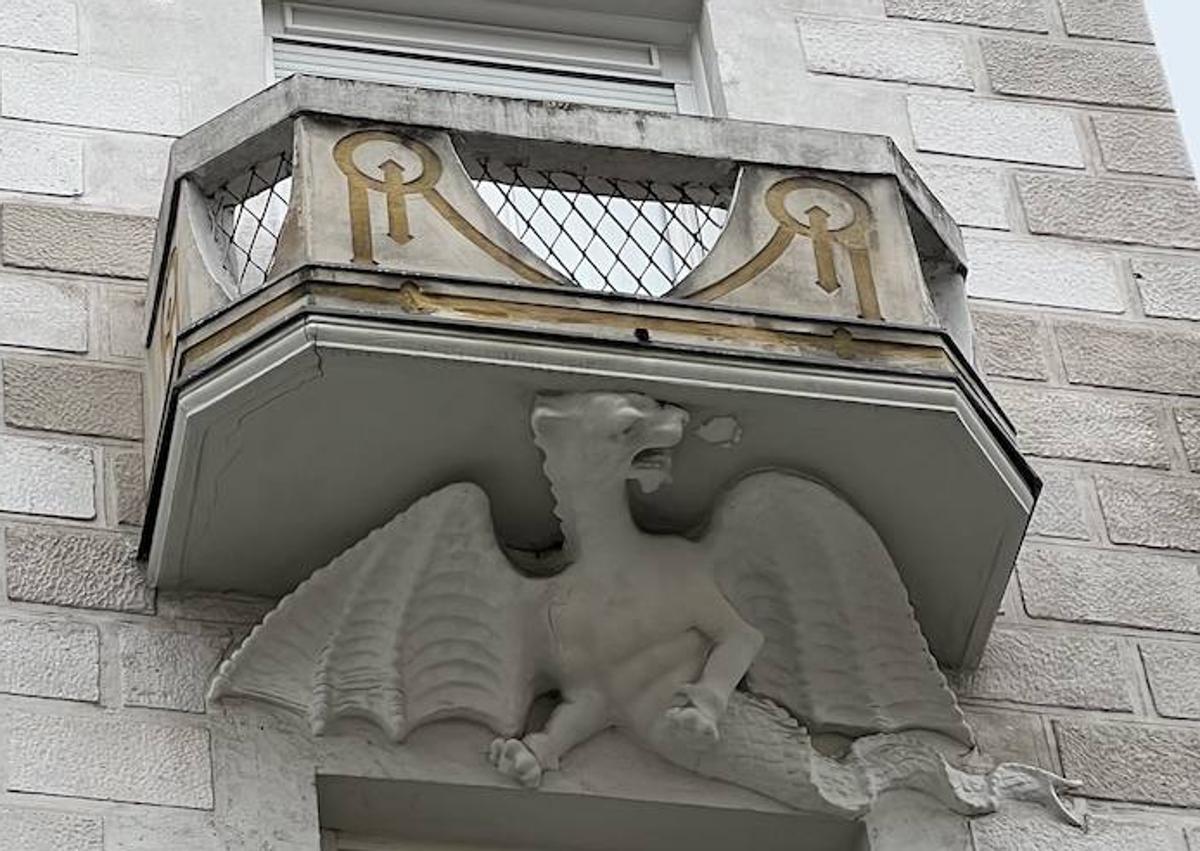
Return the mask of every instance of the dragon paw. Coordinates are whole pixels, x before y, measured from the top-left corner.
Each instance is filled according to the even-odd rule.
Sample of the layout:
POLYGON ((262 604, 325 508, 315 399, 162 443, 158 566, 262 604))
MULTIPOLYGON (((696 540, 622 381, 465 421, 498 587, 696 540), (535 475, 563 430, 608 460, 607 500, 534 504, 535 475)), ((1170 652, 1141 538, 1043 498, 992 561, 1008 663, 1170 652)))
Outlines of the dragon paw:
POLYGON ((489 750, 489 761, 501 773, 517 781, 527 788, 535 788, 539 785, 543 771, 542 767, 533 751, 521 740, 513 738, 495 738, 491 744, 489 750))
POLYGON ((720 739, 717 721, 709 712, 697 705, 688 705, 668 708, 665 717, 669 733, 693 746, 706 749, 715 745, 720 739))

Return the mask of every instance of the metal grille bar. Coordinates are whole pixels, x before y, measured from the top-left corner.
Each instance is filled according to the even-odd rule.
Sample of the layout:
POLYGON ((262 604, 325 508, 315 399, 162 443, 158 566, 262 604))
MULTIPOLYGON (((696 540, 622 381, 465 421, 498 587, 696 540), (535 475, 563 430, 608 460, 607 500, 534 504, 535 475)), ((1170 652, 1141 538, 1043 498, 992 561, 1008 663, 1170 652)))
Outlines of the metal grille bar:
POLYGON ((289 205, 292 164, 290 154, 285 152, 257 163, 246 172, 222 185, 211 195, 209 208, 214 236, 236 291, 231 297, 247 293, 261 287, 274 256, 280 230, 289 205))
MULTIPOLYGON (((483 200, 513 233, 536 254, 585 289, 660 298, 699 263, 715 243, 725 223, 731 194, 728 188, 714 185, 637 181, 503 164, 489 158, 466 163, 473 181, 483 200)), ((263 286, 289 204, 292 163, 286 152, 262 161, 218 188, 208 199, 214 237, 235 291, 229 294, 232 299, 263 286)))
POLYGON ((650 180, 634 181, 509 165, 482 158, 466 165, 483 200, 528 248, 583 288, 651 297, 661 297, 698 264, 714 244, 726 221, 730 191, 711 185, 658 183, 650 180))

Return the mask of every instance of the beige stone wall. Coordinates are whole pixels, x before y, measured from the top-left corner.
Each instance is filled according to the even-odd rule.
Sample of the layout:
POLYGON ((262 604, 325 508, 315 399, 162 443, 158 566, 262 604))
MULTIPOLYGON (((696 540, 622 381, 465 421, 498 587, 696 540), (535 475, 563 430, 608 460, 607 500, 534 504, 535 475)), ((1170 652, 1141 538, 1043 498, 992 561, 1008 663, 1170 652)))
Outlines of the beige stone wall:
POLYGON ((214 831, 213 739, 203 712, 203 685, 234 635, 261 612, 225 602, 155 600, 132 556, 141 499, 142 304, 170 139, 258 89, 265 83, 261 16, 256 2, 208 0, 202 3, 133 0, 5 0, 0 11, 0 550, 4 589, 0 623, 0 847, 17 851, 94 851, 122 849, 208 851, 234 846, 214 831))
POLYGON ((980 670, 956 684, 984 743, 997 755, 1046 766, 1081 781, 1098 834, 1086 841, 993 819, 975 831, 977 848, 1182 849, 1185 835, 1200 849, 1200 402, 1200 201, 1140 0, 750 0, 710 4, 709 21, 720 59, 724 103, 730 115, 892 134, 965 229, 972 271, 969 282, 982 371, 1020 431, 1020 441, 1047 484, 1007 600, 980 670))
MULTIPOLYGON (((705 13, 719 100, 728 116, 892 134, 967 231, 980 364, 1047 484, 1018 573, 981 669, 957 684, 985 744, 995 755, 1042 765, 1083 781, 1093 831, 1087 837, 1005 816, 976 824, 977 849, 1140 849, 1200 849, 1200 208, 1139 0, 709 0, 705 13)), ((259 88, 266 78, 258 0, 5 0, 0 18, 0 565, 0 845, 32 851, 296 847, 266 822, 229 824, 255 811, 230 797, 282 756, 203 712, 202 686, 226 647, 261 613, 256 605, 209 599, 154 599, 131 555, 140 480, 141 304, 168 140, 259 88)))

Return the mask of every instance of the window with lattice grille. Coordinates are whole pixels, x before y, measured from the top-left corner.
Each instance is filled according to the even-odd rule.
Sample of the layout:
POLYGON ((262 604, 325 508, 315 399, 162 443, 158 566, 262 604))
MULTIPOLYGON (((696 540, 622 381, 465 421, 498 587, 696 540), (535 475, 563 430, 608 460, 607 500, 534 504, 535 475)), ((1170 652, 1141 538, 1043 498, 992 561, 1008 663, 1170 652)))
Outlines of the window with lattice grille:
POLYGON ((658 111, 705 114, 710 112, 694 22, 605 12, 609 5, 598 3, 591 12, 518 2, 458 3, 449 0, 435 4, 390 0, 382 10, 333 4, 268 0, 265 10, 270 37, 272 69, 277 78, 304 73, 447 90, 658 111))
MULTIPOLYGON (((687 17, 699 7, 680 0, 655 7, 667 17, 650 18, 614 12, 612 2, 597 6, 611 11, 593 12, 539 5, 538 0, 498 0, 486 3, 444 0, 435 7, 440 18, 429 17, 430 4, 409 0, 390 0, 378 8, 351 8, 334 0, 318 3, 269 0, 265 8, 271 39, 271 60, 276 77, 304 73, 461 91, 682 113, 708 112, 694 22, 687 17)), ((655 297, 665 294, 707 254, 723 227, 729 202, 728 188, 603 177, 581 163, 578 171, 511 166, 494 160, 466 158, 466 165, 484 201, 529 248, 572 281, 587 289, 655 297)), ((245 292, 262 285, 286 204, 290 173, 283 162, 266 162, 244 181, 234 181, 213 198, 214 226, 238 291, 245 292)))

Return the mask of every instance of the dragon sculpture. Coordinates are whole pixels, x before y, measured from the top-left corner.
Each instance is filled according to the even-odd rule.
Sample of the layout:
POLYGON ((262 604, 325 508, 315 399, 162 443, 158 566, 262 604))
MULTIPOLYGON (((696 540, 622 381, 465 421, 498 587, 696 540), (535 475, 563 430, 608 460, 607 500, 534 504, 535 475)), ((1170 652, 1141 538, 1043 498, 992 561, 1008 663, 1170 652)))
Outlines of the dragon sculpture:
POLYGON ((1068 783, 1039 769, 1009 764, 978 774, 954 766, 955 757, 971 749, 972 735, 923 638, 892 560, 872 526, 830 488, 798 475, 773 470, 749 475, 726 491, 701 536, 650 535, 636 527, 628 506, 627 480, 650 492, 669 480, 671 448, 682 439, 687 412, 638 394, 587 393, 536 398, 531 424, 557 504, 568 566, 554 577, 530 577, 515 568, 496 540, 486 494, 472 483, 451 484, 420 500, 307 579, 260 624, 216 675, 211 697, 256 697, 306 714, 316 735, 344 717, 366 718, 398 741, 420 725, 447 718, 472 719, 497 733, 487 756, 500 772, 531 788, 573 748, 608 727, 619 728, 654 753, 691 771, 753 790, 798 809, 859 817, 886 790, 902 787, 927 792, 960 814, 990 813, 1004 797, 1042 801, 1069 822, 1075 818, 1056 795, 1068 783), (554 692, 559 700, 543 726, 526 730, 535 697, 554 692))

